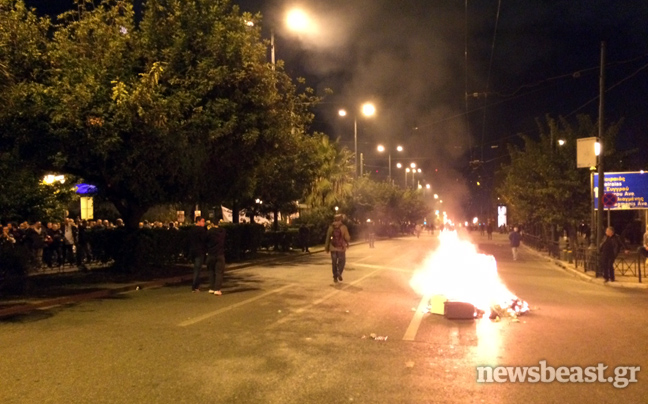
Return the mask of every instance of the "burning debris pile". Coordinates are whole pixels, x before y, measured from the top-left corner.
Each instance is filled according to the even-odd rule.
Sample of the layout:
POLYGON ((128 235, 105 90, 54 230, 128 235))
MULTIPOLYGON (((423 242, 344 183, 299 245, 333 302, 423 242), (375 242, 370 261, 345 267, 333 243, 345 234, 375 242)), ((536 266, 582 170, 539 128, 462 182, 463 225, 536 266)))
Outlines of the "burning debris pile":
POLYGON ((528 304, 509 291, 499 278, 494 257, 478 253, 475 246, 467 241, 459 239, 456 232, 444 231, 439 235, 440 245, 424 262, 422 267, 416 271, 410 282, 413 289, 421 295, 430 296, 429 309, 431 313, 444 315, 449 319, 468 319, 481 318, 487 314, 490 319, 497 320, 504 318, 516 319, 530 310, 528 304))
POLYGON ((502 304, 496 304, 491 307, 491 313, 489 317, 490 319, 494 320, 498 318, 506 318, 517 319, 518 316, 525 314, 529 312, 529 306, 526 301, 516 298, 516 299, 508 301, 502 304))

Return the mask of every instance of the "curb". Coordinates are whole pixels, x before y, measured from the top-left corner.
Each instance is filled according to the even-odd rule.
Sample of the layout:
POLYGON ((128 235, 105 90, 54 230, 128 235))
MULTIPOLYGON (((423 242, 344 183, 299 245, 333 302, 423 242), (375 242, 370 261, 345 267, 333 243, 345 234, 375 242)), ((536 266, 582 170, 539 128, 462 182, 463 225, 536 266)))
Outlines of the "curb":
POLYGON ((572 267, 560 260, 546 256, 528 246, 524 245, 525 249, 526 249, 534 254, 543 258, 561 268, 565 271, 582 279, 584 282, 595 283, 608 287, 631 289, 648 289, 648 283, 642 283, 612 282, 605 283, 603 279, 591 276, 572 267))
MULTIPOLYGON (((76 303, 89 300, 105 298, 114 295, 132 292, 132 291, 156 288, 177 284, 193 280, 193 274, 187 274, 137 283, 135 282, 130 284, 117 287, 107 287, 89 292, 82 292, 78 294, 21 304, 3 309, 0 309, 0 318, 22 314, 37 310, 44 310, 63 305, 72 303, 76 303)), ((231 271, 279 261, 296 257, 284 255, 257 261, 234 264, 226 266, 226 271, 231 271)), ((305 256, 324 252, 324 249, 311 249, 310 253, 301 253, 295 256, 305 256)), ((352 243, 353 246, 361 243, 352 243)))

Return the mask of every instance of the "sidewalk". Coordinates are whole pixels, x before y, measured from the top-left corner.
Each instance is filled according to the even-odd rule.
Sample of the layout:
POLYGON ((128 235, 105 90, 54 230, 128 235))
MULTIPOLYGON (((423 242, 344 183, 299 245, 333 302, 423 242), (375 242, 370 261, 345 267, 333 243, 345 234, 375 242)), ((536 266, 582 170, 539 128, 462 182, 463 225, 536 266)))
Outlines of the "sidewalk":
POLYGON ((536 250, 526 245, 522 244, 524 251, 535 255, 555 264, 556 265, 569 273, 580 278, 585 281, 599 284, 605 286, 621 288, 648 289, 648 279, 642 278, 642 283, 638 282, 638 277, 634 275, 621 275, 617 270, 614 282, 604 282, 604 278, 596 278, 595 273, 592 271, 585 272, 582 268, 576 268, 575 263, 572 263, 551 257, 547 253, 536 250))
MULTIPOLYGON (((47 291, 35 291, 36 294, 0 300, 0 319, 30 312, 36 310, 45 310, 57 306, 95 299, 99 299, 118 294, 191 282, 193 275, 191 264, 184 264, 175 266, 178 275, 142 280, 133 280, 125 282, 84 282, 84 277, 96 270, 105 268, 101 266, 90 267, 88 272, 80 272, 76 266, 65 266, 61 273, 58 268, 49 269, 30 275, 30 277, 36 278, 46 275, 54 276, 59 275, 78 278, 76 279, 61 279, 56 285, 48 287, 47 291)), ((226 265, 226 272, 293 258, 297 256, 305 256, 324 252, 324 245, 317 245, 309 248, 309 253, 294 250, 290 252, 259 252, 260 257, 226 265)), ((351 246, 366 243, 363 241, 352 242, 351 246)), ((203 277, 207 276, 203 272, 203 277)))

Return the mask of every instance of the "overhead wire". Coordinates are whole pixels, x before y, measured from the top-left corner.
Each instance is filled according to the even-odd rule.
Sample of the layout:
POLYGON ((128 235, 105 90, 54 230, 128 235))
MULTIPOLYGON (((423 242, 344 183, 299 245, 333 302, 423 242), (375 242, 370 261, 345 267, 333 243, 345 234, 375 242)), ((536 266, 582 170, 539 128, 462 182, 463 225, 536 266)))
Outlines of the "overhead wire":
MULTIPOLYGON (((491 51, 488 70, 487 77, 486 85, 484 94, 488 95, 490 88, 490 81, 494 56, 496 40, 501 8, 501 0, 498 0, 498 4, 496 16, 492 42, 491 47, 491 51)), ((484 148, 483 150, 486 127, 486 122, 487 98, 485 95, 484 100, 484 104, 482 120, 482 128, 481 151, 481 159, 483 162, 484 152, 484 148)))
MULTIPOLYGON (((491 107, 495 106, 544 90, 544 88, 540 88, 521 94, 517 94, 519 90, 525 87, 533 87, 537 85, 533 84, 527 84, 522 86, 521 86, 514 92, 507 95, 504 94, 491 92, 491 94, 496 94, 507 98, 482 106, 473 108, 462 113, 459 113, 442 118, 426 124, 418 125, 418 128, 422 128, 431 127, 441 123, 467 115, 481 110, 485 107, 491 107)), ((600 67, 594 67, 578 70, 572 73, 558 75, 550 77, 536 83, 538 85, 556 80, 557 79, 562 78, 573 77, 575 73, 586 72, 600 69, 600 67)), ((606 91, 608 91, 620 84, 624 81, 631 78, 647 67, 648 65, 645 65, 633 73, 607 89, 606 91)), ((624 61, 615 62, 606 64, 606 67, 622 64, 629 63, 648 56, 648 53, 639 57, 624 61)), ((597 97, 588 101, 588 104, 599 98, 597 97)), ((581 109, 585 106, 581 106, 577 110, 581 109)), ((574 113, 574 110, 570 115, 574 113)))

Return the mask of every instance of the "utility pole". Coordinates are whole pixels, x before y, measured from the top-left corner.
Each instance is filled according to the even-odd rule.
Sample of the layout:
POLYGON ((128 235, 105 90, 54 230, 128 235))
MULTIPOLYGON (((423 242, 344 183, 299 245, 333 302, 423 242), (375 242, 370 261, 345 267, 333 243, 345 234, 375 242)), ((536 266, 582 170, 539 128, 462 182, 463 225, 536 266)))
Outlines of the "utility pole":
POLYGON ((603 144, 604 128, 604 113, 605 77, 606 44, 606 43, 603 41, 601 44, 600 79, 599 83, 600 87, 599 106, 599 111, 598 134, 600 146, 600 150, 598 164, 598 201, 597 224, 597 232, 596 245, 598 246, 604 234, 603 225, 603 216, 604 208, 603 204, 604 184, 604 155, 605 149, 603 144))

